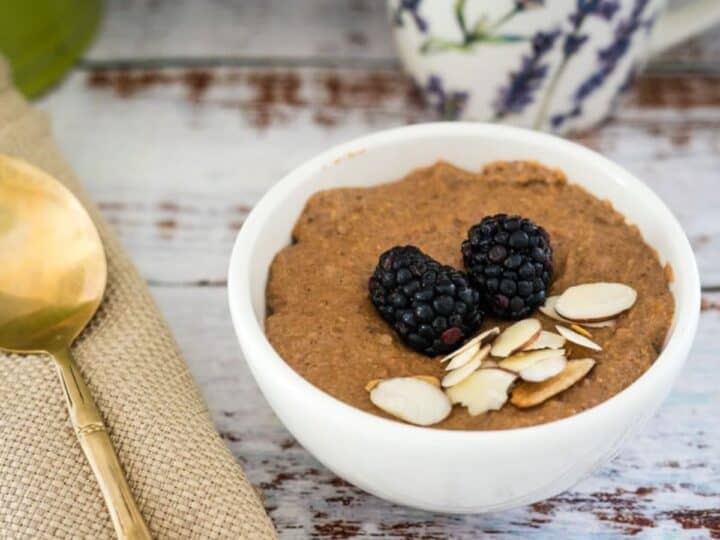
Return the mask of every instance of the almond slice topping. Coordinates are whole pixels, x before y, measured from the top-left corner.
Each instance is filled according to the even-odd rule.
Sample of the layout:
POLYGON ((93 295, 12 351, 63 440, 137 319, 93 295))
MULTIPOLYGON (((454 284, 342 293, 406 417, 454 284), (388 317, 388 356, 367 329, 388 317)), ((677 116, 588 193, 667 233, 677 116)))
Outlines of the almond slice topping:
MULTIPOLYGON (((547 297, 545 304, 539 308, 542 313, 552 319, 569 324, 575 324, 575 322, 560 316, 555 309, 555 305, 560 297, 561 296, 558 295, 554 296, 547 297)), ((593 328, 612 327, 616 324, 614 320, 608 318, 608 320, 592 322, 581 322, 582 325, 593 328)))
POLYGON ((563 371, 566 366, 566 357, 563 355, 558 355, 541 360, 521 371, 520 376, 523 380, 533 382, 541 382, 557 375, 563 371))
POLYGON ((450 413, 452 407, 447 395, 441 390, 432 384, 414 377, 398 377, 380 381, 370 392, 371 402, 387 413, 407 422, 423 426, 435 424, 445 419, 450 413))
POLYGON ((469 349, 477 345, 481 346, 486 341, 501 333, 499 327, 493 327, 483 332, 470 340, 458 349, 441 359, 441 364, 461 354, 464 354, 469 349))
POLYGON ((508 357, 530 343, 537 338, 542 329, 540 322, 536 319, 531 318, 521 320, 507 327, 494 341, 491 351, 491 355, 497 357, 508 357))
POLYGON ((563 350, 544 349, 535 351, 521 352, 504 359, 498 363, 498 367, 517 373, 519 373, 539 362, 549 358, 560 356, 565 356, 565 351, 563 350))
MULTIPOLYGON (((451 357, 446 369, 447 370, 457 369, 468 362, 473 359, 475 355, 479 352, 481 344, 478 342, 467 348, 455 356, 451 357)), ((444 363, 445 359, 442 360, 444 363)))
POLYGON ((586 348, 593 349, 591 350, 601 351, 602 347, 593 341, 575 331, 557 324, 556 328, 561 335, 569 341, 586 348))
MULTIPOLYGON (((440 388, 441 386, 440 380, 436 377, 431 375, 414 375, 413 378, 426 382, 440 388)), ((378 384, 385 379, 373 379, 366 384, 365 389, 367 392, 371 392, 378 384)))
POLYGON ((479 357, 481 361, 485 359, 488 355, 492 346, 488 344, 483 347, 477 351, 473 355, 468 358, 466 358, 464 354, 460 356, 453 358, 450 362, 445 368, 448 372, 460 368, 477 357, 479 357))
POLYGON ((536 339, 522 349, 524 351, 529 351, 547 349, 562 349, 566 340, 561 336, 555 333, 543 330, 536 339))
POLYGON ((597 282, 570 287, 559 297, 554 307, 557 314, 572 321, 602 321, 616 317, 633 306, 637 298, 637 293, 632 287, 619 283, 611 283, 597 282))
POLYGON ((508 398, 508 390, 518 376, 514 374, 499 368, 480 368, 460 383, 450 388, 446 391, 452 403, 459 403, 467 407, 470 415, 475 416, 491 410, 498 410, 504 405, 508 398))
POLYGON ((440 380, 436 377, 431 375, 416 375, 412 377, 425 382, 426 382, 435 386, 438 388, 442 387, 441 386, 440 380))
POLYGON ((571 323, 571 321, 565 319, 556 313, 555 309, 555 305, 559 298, 559 294, 554 296, 550 296, 546 298, 544 305, 539 307, 539 311, 545 315, 555 320, 563 322, 571 323))
POLYGON ((549 379, 539 383, 533 382, 523 382, 516 387, 512 392, 511 403, 520 408, 526 408, 535 406, 539 404, 569 388, 588 374, 595 364, 595 360, 588 358, 584 359, 572 360, 567 362, 565 369, 557 375, 549 379))
POLYGON ((482 362, 482 358, 477 354, 473 359, 457 369, 448 372, 443 378, 441 384, 443 387, 448 388, 456 385, 461 382, 471 374, 478 368, 479 368, 482 362))

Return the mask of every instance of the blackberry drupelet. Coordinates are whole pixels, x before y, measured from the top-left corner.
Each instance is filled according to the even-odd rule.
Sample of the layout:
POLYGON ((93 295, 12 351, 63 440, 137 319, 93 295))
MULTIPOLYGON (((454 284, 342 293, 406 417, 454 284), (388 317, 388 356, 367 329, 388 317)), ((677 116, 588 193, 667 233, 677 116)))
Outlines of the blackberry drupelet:
POLYGON ((528 219, 514 215, 498 214, 483 218, 481 222, 471 227, 461 249, 466 269, 474 284, 479 290, 484 309, 499 317, 517 319, 527 316, 534 310, 544 304, 553 273, 552 258, 553 252, 548 232, 528 219))
POLYGON ((413 246, 396 246, 382 254, 368 285, 371 301, 381 315, 393 328, 404 342, 417 351, 430 356, 448 353, 458 348, 464 340, 478 329, 482 321, 478 291, 470 285, 468 277, 462 272, 451 267, 442 265, 413 246))

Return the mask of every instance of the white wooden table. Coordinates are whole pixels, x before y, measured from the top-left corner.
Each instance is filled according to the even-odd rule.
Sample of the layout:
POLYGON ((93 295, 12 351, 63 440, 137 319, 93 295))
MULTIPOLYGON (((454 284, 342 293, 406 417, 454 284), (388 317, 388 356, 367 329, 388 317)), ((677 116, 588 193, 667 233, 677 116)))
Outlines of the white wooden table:
POLYGON ((105 26, 92 50, 68 79, 39 103, 52 116, 57 137, 73 165, 133 255, 175 333, 221 433, 255 485, 263 488, 266 506, 283 538, 476 538, 485 533, 505 538, 572 538, 633 536, 637 538, 720 538, 720 174, 720 29, 656 58, 637 86, 630 102, 612 122, 578 140, 614 159, 650 184, 678 216, 692 242, 700 264, 704 304, 698 337, 684 375, 659 413, 613 462, 572 490, 546 502, 499 514, 461 517, 427 513, 387 504, 339 480, 302 449, 277 420, 253 383, 238 350, 226 306, 226 268, 232 242, 250 208, 272 184, 293 167, 328 146, 382 128, 429 119, 396 67, 382 0, 246 0, 241 2, 182 0, 110 0, 105 26))

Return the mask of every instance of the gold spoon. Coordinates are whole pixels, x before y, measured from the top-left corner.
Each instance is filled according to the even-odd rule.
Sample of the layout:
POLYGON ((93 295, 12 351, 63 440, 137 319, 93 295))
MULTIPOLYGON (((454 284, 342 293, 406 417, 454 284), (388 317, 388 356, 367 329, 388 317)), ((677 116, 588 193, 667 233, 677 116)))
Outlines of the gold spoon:
POLYGON ((46 353, 54 359, 66 399, 70 418, 81 446, 99 484, 119 539, 151 539, 150 534, 131 492, 99 411, 71 355, 70 346, 93 316, 101 303, 106 283, 107 269, 102 243, 91 219, 76 198, 54 178, 21 160, 0 154, 0 350, 17 353, 46 353))

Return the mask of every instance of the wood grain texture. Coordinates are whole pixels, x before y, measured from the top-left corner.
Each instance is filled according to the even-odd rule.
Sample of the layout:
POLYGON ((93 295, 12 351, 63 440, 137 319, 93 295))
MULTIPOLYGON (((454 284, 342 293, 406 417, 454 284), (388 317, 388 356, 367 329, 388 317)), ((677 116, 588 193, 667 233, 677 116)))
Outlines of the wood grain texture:
POLYGON ((202 58, 245 60, 256 63, 258 59, 292 59, 316 62, 339 61, 351 58, 380 61, 387 61, 393 58, 391 37, 386 19, 385 0, 247 0, 230 2, 225 0, 111 0, 106 3, 106 24, 102 34, 88 55, 89 61, 180 59, 187 61, 202 58))
POLYGON ((296 443, 267 406, 242 360, 227 313, 225 278, 230 247, 250 208, 273 183, 298 164, 329 146, 375 130, 434 118, 397 70, 385 16, 384 0, 245 0, 237 3, 224 0, 108 0, 105 28, 80 69, 40 103, 52 116, 57 136, 70 161, 128 247, 168 319, 223 436, 255 485, 259 486, 282 538, 477 538, 484 535, 502 538, 720 538, 720 396, 718 378, 720 315, 720 288, 720 189, 720 28, 656 57, 615 120, 577 140, 622 164, 654 188, 678 216, 694 245, 706 289, 699 333, 685 372, 658 415, 608 465, 570 491, 548 501, 508 512, 483 516, 445 516, 398 507, 372 497, 336 478, 296 443))

